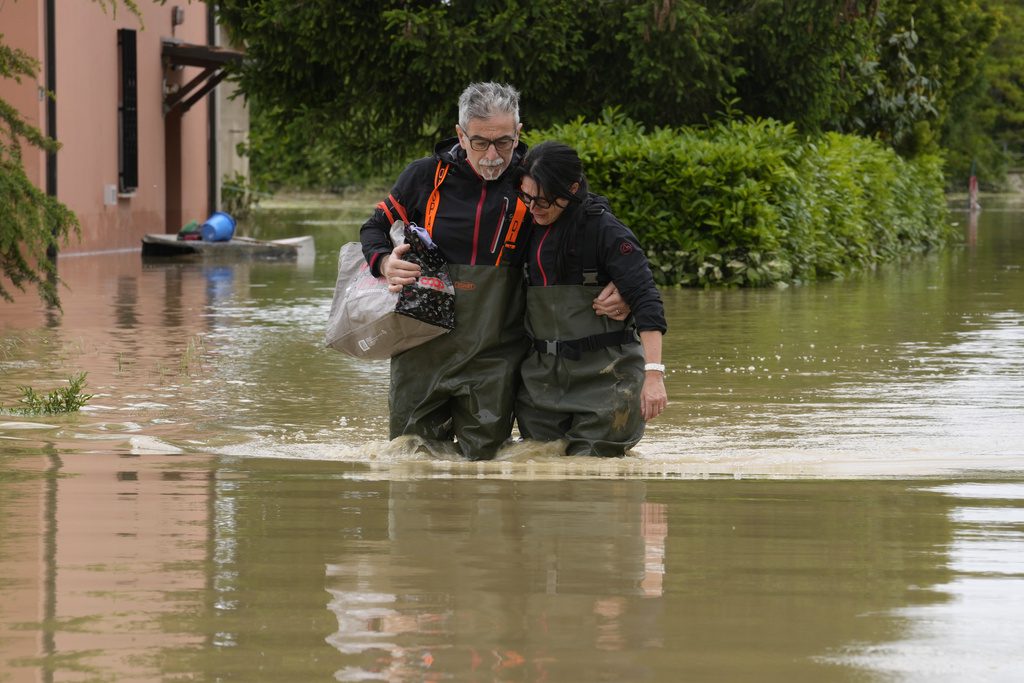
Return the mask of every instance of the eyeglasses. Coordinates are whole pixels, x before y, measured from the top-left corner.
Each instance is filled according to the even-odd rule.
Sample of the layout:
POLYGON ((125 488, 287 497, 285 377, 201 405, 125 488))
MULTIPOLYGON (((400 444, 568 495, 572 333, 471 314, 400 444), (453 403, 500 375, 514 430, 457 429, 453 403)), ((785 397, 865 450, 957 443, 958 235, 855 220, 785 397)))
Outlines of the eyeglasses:
POLYGON ((532 196, 521 190, 517 190, 517 195, 521 201, 528 206, 532 203, 534 207, 544 210, 550 208, 557 200, 553 201, 545 198, 532 196))
POLYGON ((475 151, 486 151, 492 144, 498 152, 508 152, 513 148, 516 142, 516 137, 511 137, 505 136, 494 140, 477 136, 469 137, 470 147, 475 151))

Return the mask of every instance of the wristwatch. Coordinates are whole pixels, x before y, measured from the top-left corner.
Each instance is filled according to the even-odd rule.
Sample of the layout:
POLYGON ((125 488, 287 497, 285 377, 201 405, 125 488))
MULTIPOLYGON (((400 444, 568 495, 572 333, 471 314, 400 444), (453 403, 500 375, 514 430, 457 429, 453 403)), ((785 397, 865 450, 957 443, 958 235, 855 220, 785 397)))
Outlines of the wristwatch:
POLYGON ((644 371, 657 371, 663 374, 665 373, 665 365, 660 363, 646 363, 644 366, 644 371))

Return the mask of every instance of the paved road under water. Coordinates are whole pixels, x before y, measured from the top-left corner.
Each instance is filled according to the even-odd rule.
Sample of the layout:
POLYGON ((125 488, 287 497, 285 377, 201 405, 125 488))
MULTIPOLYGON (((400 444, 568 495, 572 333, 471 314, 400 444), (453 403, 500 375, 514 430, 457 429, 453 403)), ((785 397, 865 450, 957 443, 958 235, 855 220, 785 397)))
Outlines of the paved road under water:
POLYGON ((670 406, 629 458, 558 458, 542 447, 518 444, 493 463, 470 463, 386 441, 387 364, 355 362, 319 347, 340 243, 354 238, 366 206, 265 207, 248 224, 255 236, 316 235, 319 254, 305 265, 142 263, 137 253, 62 258, 64 316, 49 315, 30 295, 0 306, 0 405, 15 405, 21 384, 45 390, 84 370, 94 397, 80 414, 56 417, 0 416, 0 681, 184 680, 731 681, 1018 681, 1024 674, 1018 648, 1024 634, 1024 206, 988 199, 977 223, 958 212, 967 245, 848 280, 765 291, 666 291, 670 406))

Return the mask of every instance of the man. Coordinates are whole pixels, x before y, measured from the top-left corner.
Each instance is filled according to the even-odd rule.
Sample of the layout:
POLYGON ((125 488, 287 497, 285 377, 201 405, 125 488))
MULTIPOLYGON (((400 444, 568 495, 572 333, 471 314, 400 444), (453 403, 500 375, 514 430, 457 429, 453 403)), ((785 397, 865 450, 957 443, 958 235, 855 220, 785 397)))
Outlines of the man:
MULTIPOLYGON (((519 201, 508 170, 518 164, 527 148, 520 141, 519 92, 507 84, 473 83, 460 95, 457 135, 435 146, 434 155, 415 161, 402 172, 389 195, 360 229, 364 255, 375 275, 387 277, 393 291, 416 281, 420 267, 401 258, 410 248, 404 244, 393 250, 388 234, 394 219, 424 226, 448 262, 456 291, 456 330, 391 358, 390 438, 412 434, 433 440, 450 441, 454 436, 463 455, 471 460, 492 459, 511 432, 518 369, 528 347, 524 326, 523 254, 528 238, 526 205, 519 201)), ((611 285, 595 301, 595 313, 620 316, 626 307, 611 285)))

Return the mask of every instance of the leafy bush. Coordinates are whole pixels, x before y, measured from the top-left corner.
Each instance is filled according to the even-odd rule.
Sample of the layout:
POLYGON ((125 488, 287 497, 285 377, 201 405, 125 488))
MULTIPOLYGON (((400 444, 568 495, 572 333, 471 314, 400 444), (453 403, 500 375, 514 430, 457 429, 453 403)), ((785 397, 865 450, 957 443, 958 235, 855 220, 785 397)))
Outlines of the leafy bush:
POLYGON ((832 133, 806 140, 798 137, 793 126, 766 119, 716 123, 707 127, 661 128, 650 133, 615 110, 606 110, 600 123, 577 121, 528 135, 528 142, 555 138, 578 149, 593 191, 607 196, 617 216, 634 230, 644 245, 659 284, 763 286, 779 282, 840 276, 885 260, 944 244, 953 233, 945 213, 941 158, 923 155, 907 162, 881 142, 855 136, 832 133))
POLYGON ((23 396, 19 401, 22 406, 8 410, 10 413, 26 415, 46 415, 76 412, 86 404, 93 395, 84 393, 86 373, 82 372, 76 376, 68 378, 68 386, 55 389, 44 395, 40 394, 30 386, 20 386, 23 396))

